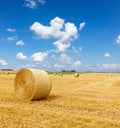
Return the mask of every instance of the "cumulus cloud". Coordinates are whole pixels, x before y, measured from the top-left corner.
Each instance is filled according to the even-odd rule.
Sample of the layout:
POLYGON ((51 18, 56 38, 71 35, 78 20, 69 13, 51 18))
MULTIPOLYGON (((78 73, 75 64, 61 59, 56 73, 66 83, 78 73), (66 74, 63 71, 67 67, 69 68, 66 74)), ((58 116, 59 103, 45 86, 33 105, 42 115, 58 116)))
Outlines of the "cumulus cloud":
POLYGON ((53 67, 57 69, 64 69, 66 67, 64 65, 60 64, 54 64, 53 67))
POLYGON ((120 70, 120 64, 103 64, 102 63, 101 68, 104 69, 116 70, 120 70))
POLYGON ((40 4, 45 4, 47 2, 44 0, 38 0, 38 2, 42 3, 40 4))
POLYGON ((21 40, 19 41, 18 42, 17 40, 16 45, 25 45, 25 43, 21 40))
POLYGON ((80 55, 80 51, 82 51, 82 47, 79 47, 78 49, 74 47, 72 47, 73 54, 74 52, 78 57, 80 55))
POLYGON ((17 40, 18 36, 11 36, 6 39, 8 41, 12 41, 17 40))
POLYGON ((33 64, 29 64, 25 65, 25 67, 35 67, 37 65, 33 64))
POLYGON ((15 29, 9 28, 8 27, 6 31, 11 32, 15 32, 17 30, 15 29))
POLYGON ((45 4, 47 2, 44 0, 24 0, 24 2, 23 6, 33 9, 36 9, 38 7, 39 3, 41 4, 45 4))
MULTIPOLYGON (((44 66, 43 67, 46 69, 49 69, 47 68, 51 69, 51 64, 50 63, 46 63, 42 65, 44 66)), ((53 65, 52 64, 52 66, 53 66, 53 65)))
POLYGON ((63 52, 68 48, 70 47, 70 43, 62 43, 61 41, 57 41, 55 42, 54 43, 54 44, 57 48, 59 52, 63 52))
POLYGON ((106 53, 105 52, 104 57, 107 57, 105 58, 112 56, 108 53, 106 53))
POLYGON ((85 26, 85 24, 87 23, 84 22, 80 23, 79 28, 79 30, 82 30, 85 26))
POLYGON ((59 60, 60 63, 65 64, 71 64, 72 62, 72 58, 65 54, 61 54, 59 60))
POLYGON ((33 61, 38 62, 43 62, 46 57, 47 57, 47 53, 35 52, 37 53, 34 53, 31 57, 33 61))
POLYGON ((56 58, 56 55, 53 54, 51 57, 52 58, 56 58))
POLYGON ((68 48, 70 47, 70 42, 71 44, 72 40, 76 39, 78 36, 77 32, 77 28, 74 24, 69 22, 65 23, 65 20, 61 18, 57 17, 56 17, 50 21, 50 25, 49 26, 45 26, 38 22, 34 22, 30 27, 30 30, 35 32, 35 33, 37 36, 37 38, 42 38, 44 39, 53 38, 57 40, 54 42, 53 43, 57 48, 59 52, 63 52, 68 48))
POLYGON ((78 55, 79 51, 74 47, 72 47, 73 52, 78 55))
POLYGON ((78 61, 74 62, 74 65, 77 67, 81 66, 82 62, 81 64, 81 61, 78 61))
POLYGON ((120 44, 120 35, 118 35, 116 39, 116 43, 119 44, 120 44))
POLYGON ((0 65, 4 66, 8 64, 5 60, 0 60, 0 65))
POLYGON ((28 59, 27 58, 27 56, 25 56, 22 52, 20 52, 16 54, 17 59, 24 60, 28 59))
POLYGON ((29 8, 33 9, 37 7, 37 4, 35 0, 25 0, 24 6, 29 8))

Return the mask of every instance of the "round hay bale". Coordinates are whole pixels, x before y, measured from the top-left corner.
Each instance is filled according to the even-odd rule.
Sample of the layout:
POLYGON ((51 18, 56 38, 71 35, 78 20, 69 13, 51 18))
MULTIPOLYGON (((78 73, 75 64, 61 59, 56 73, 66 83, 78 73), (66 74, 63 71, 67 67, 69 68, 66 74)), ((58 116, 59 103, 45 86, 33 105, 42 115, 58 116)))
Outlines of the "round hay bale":
POLYGON ((49 94, 51 90, 52 86, 52 82, 47 72, 46 72, 42 70, 33 69, 27 68, 23 68, 19 70, 16 75, 14 82, 14 90, 15 88, 16 97, 21 100, 36 100, 46 98, 49 94))
POLYGON ((63 76, 63 73, 58 74, 61 76, 63 76))
POLYGON ((109 76, 112 76, 112 74, 109 74, 109 76))
POLYGON ((7 72, 6 71, 6 75, 9 75, 11 73, 7 72))
POLYGON ((74 74, 75 77, 79 77, 79 74, 77 73, 74 74))
POLYGON ((54 76, 58 75, 56 74, 58 73, 54 73, 54 76))

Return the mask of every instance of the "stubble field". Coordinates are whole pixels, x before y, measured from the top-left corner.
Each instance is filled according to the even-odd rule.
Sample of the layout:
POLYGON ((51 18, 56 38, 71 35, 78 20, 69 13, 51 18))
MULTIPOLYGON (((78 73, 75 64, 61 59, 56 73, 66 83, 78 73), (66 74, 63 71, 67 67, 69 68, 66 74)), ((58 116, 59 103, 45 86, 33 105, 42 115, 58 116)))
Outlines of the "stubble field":
POLYGON ((58 76, 60 75, 55 76, 51 74, 50 76, 52 80, 52 89, 50 94, 47 98, 43 100, 31 101, 20 101, 16 99, 14 89, 14 83, 15 73, 11 73, 7 74, 1 71, 0 74, 0 128, 120 128, 120 74, 116 73, 109 74, 107 73, 83 73, 78 77, 74 77, 74 75, 65 74, 62 76, 58 76))

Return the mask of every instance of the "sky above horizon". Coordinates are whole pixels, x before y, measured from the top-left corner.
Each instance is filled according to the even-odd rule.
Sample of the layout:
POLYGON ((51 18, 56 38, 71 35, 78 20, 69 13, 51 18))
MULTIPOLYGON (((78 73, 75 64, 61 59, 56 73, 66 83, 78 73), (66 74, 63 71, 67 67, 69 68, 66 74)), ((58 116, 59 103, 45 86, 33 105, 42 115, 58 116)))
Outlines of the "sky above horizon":
POLYGON ((8 68, 13 69, 18 69, 26 67, 29 68, 37 68, 49 71, 74 70, 79 71, 87 71, 120 72, 120 20, 119 16, 120 12, 120 0, 56 0, 0 0, 0 69, 4 69, 8 68))

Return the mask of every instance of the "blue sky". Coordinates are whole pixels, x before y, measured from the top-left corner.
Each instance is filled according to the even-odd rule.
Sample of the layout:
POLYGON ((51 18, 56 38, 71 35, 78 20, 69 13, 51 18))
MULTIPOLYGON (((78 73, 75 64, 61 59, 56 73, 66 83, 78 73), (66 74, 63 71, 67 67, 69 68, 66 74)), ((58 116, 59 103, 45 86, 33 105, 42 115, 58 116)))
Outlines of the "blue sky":
POLYGON ((0 69, 6 68, 19 69, 24 67, 33 68, 38 68, 43 69, 49 71, 74 70, 79 71, 109 71, 120 72, 120 20, 119 16, 120 12, 120 0, 0 0, 0 69))

